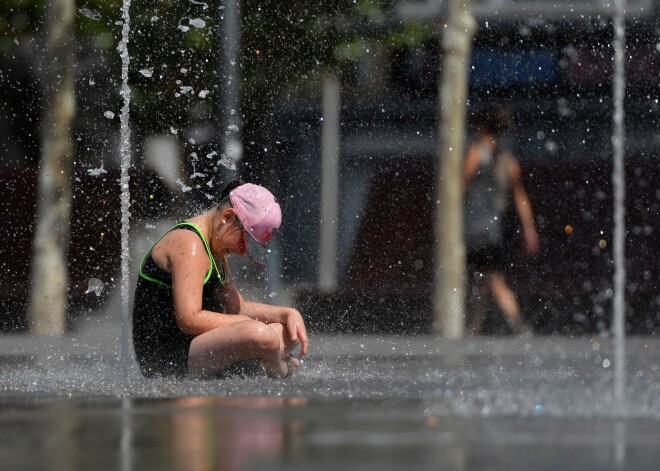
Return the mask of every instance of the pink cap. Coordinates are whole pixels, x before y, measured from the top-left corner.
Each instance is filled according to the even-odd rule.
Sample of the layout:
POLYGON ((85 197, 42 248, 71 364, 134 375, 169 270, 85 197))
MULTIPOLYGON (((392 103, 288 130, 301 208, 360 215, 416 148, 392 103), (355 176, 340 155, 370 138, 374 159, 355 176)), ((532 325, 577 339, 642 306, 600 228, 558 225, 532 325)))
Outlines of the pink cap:
POLYGON ((230 192, 230 200, 245 231, 261 246, 265 246, 273 236, 273 232, 279 228, 281 224, 282 213, 279 205, 272 193, 265 188, 254 184, 248 183, 239 186, 230 192))

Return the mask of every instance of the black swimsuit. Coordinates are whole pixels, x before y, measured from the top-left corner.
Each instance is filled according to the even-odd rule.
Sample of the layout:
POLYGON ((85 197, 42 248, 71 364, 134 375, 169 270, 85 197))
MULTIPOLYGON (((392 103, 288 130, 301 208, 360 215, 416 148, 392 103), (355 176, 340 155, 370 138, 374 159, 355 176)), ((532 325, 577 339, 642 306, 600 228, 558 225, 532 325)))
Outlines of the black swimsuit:
MULTIPOLYGON (((134 299, 133 316, 133 342, 136 355, 142 373, 149 378, 156 375, 171 376, 184 376, 187 372, 189 347, 194 337, 183 333, 177 325, 174 310, 171 282, 171 275, 158 267, 151 256, 152 247, 142 261, 134 299)), ((173 227, 170 231, 178 229, 190 230, 198 234, 202 240, 211 263, 203 288, 202 309, 217 312, 223 312, 224 308, 217 296, 217 290, 224 285, 224 271, 219 271, 207 242, 200 230, 193 223, 183 222, 173 227)))

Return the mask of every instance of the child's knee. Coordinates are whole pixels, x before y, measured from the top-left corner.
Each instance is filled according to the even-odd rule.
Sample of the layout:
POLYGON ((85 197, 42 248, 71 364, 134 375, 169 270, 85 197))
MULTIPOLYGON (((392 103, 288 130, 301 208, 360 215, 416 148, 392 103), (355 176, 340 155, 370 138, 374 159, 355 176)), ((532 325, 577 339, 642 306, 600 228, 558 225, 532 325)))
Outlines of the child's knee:
POLYGON ((280 347, 280 337, 276 331, 269 325, 259 322, 253 322, 250 327, 251 331, 250 333, 251 341, 259 351, 266 353, 273 353, 279 351, 280 347))

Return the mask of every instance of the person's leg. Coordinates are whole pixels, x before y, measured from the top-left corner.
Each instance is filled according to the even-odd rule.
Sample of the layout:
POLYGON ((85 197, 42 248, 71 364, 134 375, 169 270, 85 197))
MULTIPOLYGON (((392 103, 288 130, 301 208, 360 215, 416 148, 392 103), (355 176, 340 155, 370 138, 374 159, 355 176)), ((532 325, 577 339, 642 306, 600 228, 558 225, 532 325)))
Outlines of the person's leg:
POLYGON ((284 351, 284 342, 282 336, 282 329, 280 324, 269 325, 253 320, 247 320, 201 334, 194 338, 189 348, 188 368, 189 374, 196 375, 212 374, 238 362, 255 358, 261 361, 268 375, 276 377, 283 377, 288 375, 296 365, 291 365, 284 351))
POLYGON ((519 306, 515 294, 507 284, 503 274, 495 272, 489 275, 490 290, 498 306, 505 315, 509 326, 517 333, 522 333, 524 329, 524 325, 522 320, 519 306))
POLYGON ((486 284, 487 276, 485 272, 485 266, 488 262, 488 253, 481 249, 468 249, 466 254, 467 278, 466 321, 468 334, 473 335, 480 335, 485 317, 486 297, 488 294, 488 288, 486 284))
POLYGON ((468 284, 467 316, 467 327, 469 335, 480 335, 485 316, 486 298, 487 293, 485 287, 484 278, 484 274, 480 272, 475 272, 468 278, 471 280, 468 284))
POLYGON ((286 335, 286 329, 282 324, 276 323, 268 325, 277 335, 280 340, 280 347, 279 356, 268 358, 261 361, 266 371, 269 376, 288 378, 300 364, 299 360, 293 357, 292 353, 297 344, 292 342, 289 335, 286 335))

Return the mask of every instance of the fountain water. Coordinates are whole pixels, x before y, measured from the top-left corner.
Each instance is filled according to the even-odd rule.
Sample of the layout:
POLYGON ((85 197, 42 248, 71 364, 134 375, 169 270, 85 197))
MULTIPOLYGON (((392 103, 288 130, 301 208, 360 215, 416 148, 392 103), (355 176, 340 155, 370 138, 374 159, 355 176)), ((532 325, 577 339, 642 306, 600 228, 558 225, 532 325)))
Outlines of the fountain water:
MULTIPOLYGON (((624 273, 624 142, 623 108, 625 91, 623 1, 617 0, 615 27, 614 124, 615 256, 614 344, 607 339, 516 339, 510 342, 485 338, 443 344, 433 337, 402 338, 346 336, 314 338, 314 350, 304 368, 287 384, 260 378, 234 378, 224 381, 166 381, 134 382, 118 391, 112 356, 93 348, 82 352, 79 343, 67 351, 66 343, 51 339, 44 350, 58 352, 57 359, 39 365, 26 356, 0 366, 6 381, 3 388, 8 397, 77 397, 86 402, 90 396, 123 396, 115 406, 121 434, 118 444, 121 469, 131 469, 141 453, 134 453, 133 435, 137 433, 134 410, 160 411, 141 415, 140 420, 156 422, 169 414, 183 416, 194 414, 214 420, 238 417, 244 423, 254 423, 255 413, 230 402, 234 396, 298 399, 303 406, 309 397, 316 407, 294 409, 285 401, 286 419, 292 430, 287 437, 297 448, 297 456, 308 464, 331 449, 349 450, 346 461, 356 447, 388 453, 391 448, 407 456, 427 456, 436 464, 453 456, 464 464, 472 452, 483 450, 482 441, 505 450, 531 443, 549 449, 544 458, 557 460, 561 453, 553 453, 558 447, 572 451, 614 446, 614 460, 620 464, 636 458, 644 465, 643 455, 625 456, 626 442, 633 439, 641 450, 653 450, 656 427, 641 420, 660 418, 658 370, 660 345, 632 338, 628 348, 646 353, 629 359, 629 369, 643 374, 630 375, 631 385, 626 389, 624 273), (168 398, 193 395, 211 397, 211 408, 158 410, 158 401, 134 404, 131 397, 168 398), (638 420, 637 427, 627 431, 625 422, 615 422, 613 436, 603 433, 602 420, 613 416, 607 394, 613 377, 615 416, 638 420), (539 437, 546 429, 562 440, 545 441, 539 437), (609 358, 614 358, 614 375, 604 365, 609 358), (536 415, 548 418, 544 421, 522 420, 536 415), (597 416, 596 422, 580 421, 584 417, 597 416), (336 410, 351 411, 344 420, 336 410), (314 421, 316 425, 305 431, 306 421, 314 421), (451 453, 430 453, 437 448, 451 453), (27 365, 23 374, 16 365, 27 365), (476 437, 475 430, 487 430, 476 437)), ((130 202, 128 172, 131 162, 129 117, 131 93, 128 83, 130 19, 130 0, 123 0, 122 37, 118 48, 122 60, 121 163, 121 341, 120 364, 126 380, 131 370, 132 356, 129 350, 130 316, 129 236, 130 202)), ((51 416, 37 411, 34 435, 51 430, 51 416)), ((73 418, 77 420, 89 419, 89 409, 73 418)), ((277 415, 277 408, 262 411, 261 416, 277 415)), ((386 470, 397 464, 396 460, 384 464, 386 470)), ((0 454, 11 445, 0 445, 0 454)))
POLYGON ((624 22, 625 0, 615 0, 614 31, 614 75, 613 86, 614 108, 613 123, 614 127, 612 140, 613 146, 614 172, 613 176, 614 192, 614 265, 615 263, 613 314, 613 330, 615 341, 615 374, 614 395, 620 415, 625 412, 625 279, 625 257, 624 253, 625 235, 625 182, 624 167, 625 145, 624 108, 625 84, 625 26, 624 22))
POLYGON ((130 60, 128 46, 130 31, 130 8, 131 0, 123 0, 122 13, 122 37, 119 43, 118 48, 122 64, 121 75, 122 79, 121 94, 123 101, 120 118, 121 127, 120 136, 121 172, 120 184, 121 188, 121 318, 122 324, 121 347, 121 354, 124 376, 128 377, 131 358, 129 349, 130 301, 129 297, 130 289, 130 273, 129 269, 130 251, 129 247, 130 207, 129 170, 131 164, 130 135, 130 107, 131 91, 128 85, 128 71, 130 60))

